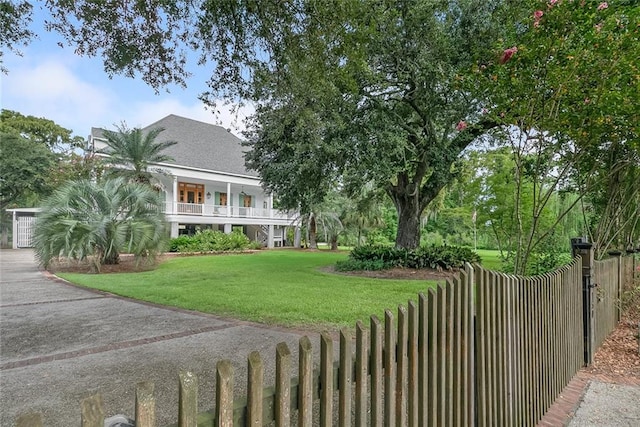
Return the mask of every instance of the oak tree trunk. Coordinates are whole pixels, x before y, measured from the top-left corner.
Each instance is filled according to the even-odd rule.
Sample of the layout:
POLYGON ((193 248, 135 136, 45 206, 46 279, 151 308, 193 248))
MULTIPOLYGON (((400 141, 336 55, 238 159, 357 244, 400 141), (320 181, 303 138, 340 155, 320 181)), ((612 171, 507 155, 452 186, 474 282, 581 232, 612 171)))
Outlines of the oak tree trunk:
POLYGON ((401 197, 396 200, 396 207, 398 215, 398 227, 396 239, 396 247, 400 248, 413 249, 419 247, 421 234, 420 219, 422 210, 419 205, 417 197, 401 197))

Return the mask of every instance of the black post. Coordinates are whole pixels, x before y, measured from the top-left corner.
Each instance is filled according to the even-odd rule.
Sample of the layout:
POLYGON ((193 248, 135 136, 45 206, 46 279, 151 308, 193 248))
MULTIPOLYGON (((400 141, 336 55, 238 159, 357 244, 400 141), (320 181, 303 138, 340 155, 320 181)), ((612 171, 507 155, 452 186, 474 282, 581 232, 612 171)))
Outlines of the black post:
POLYGON ((583 320, 584 358, 585 365, 589 365, 593 363, 593 356, 595 344, 595 312, 593 304, 593 291, 592 276, 594 257, 593 246, 586 237, 581 237, 577 238, 572 238, 571 242, 573 257, 580 256, 582 260, 583 320))

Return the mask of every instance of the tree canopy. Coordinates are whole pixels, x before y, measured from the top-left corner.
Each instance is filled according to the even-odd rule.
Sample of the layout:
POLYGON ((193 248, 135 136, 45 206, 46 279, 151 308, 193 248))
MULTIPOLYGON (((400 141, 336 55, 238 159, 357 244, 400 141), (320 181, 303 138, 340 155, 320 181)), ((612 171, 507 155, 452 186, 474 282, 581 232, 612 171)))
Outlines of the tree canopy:
POLYGON ((48 179, 50 170, 56 164, 56 158, 46 146, 39 144, 35 144, 31 141, 14 133, 0 133, 0 210, 4 210, 19 201, 25 201, 25 197, 31 194, 47 194, 50 190, 48 179))
MULTIPOLYGON (((189 0, 101 3, 85 0, 47 2, 53 16, 46 26, 61 33, 79 54, 103 56, 106 72, 140 77, 156 89, 172 83, 184 84, 189 73, 188 52, 198 52, 198 62, 212 67, 211 77, 200 98, 207 103, 251 101, 257 108, 249 132, 248 165, 259 172, 266 187, 280 196, 282 205, 307 210, 321 202, 330 188, 354 190, 370 183, 384 190, 394 204, 398 215, 397 246, 414 247, 420 240, 420 215, 440 190, 455 178, 460 155, 473 141, 490 131, 514 126, 527 135, 537 135, 539 166, 564 151, 566 174, 550 185, 548 179, 533 181, 533 194, 550 194, 562 186, 586 194, 597 186, 591 179, 600 175, 606 180, 606 171, 594 168, 606 148, 619 145, 629 160, 638 153, 638 25, 640 5, 630 0, 613 2, 558 0, 499 1, 445 0, 291 0, 278 2, 189 0)), ((550 171, 534 165, 530 172, 550 171)))
POLYGON ((69 152, 75 149, 84 147, 84 138, 72 135, 73 131, 65 128, 48 119, 29 115, 27 116, 15 111, 3 109, 0 114, 0 131, 6 133, 12 133, 17 134, 35 143, 43 145, 56 152, 69 152))

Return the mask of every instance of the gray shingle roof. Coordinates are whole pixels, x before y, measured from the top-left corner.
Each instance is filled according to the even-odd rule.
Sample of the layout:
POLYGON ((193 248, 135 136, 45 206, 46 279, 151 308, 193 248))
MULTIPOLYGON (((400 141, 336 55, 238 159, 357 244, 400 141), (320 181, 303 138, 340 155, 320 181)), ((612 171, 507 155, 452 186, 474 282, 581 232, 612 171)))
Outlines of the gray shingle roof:
MULTIPOLYGON (((244 161, 244 153, 246 149, 241 144, 240 139, 222 127, 186 118, 172 114, 144 128, 143 131, 149 130, 161 127, 166 129, 157 136, 156 141, 161 142, 169 140, 178 142, 167 149, 163 152, 175 160, 167 163, 219 172, 257 177, 256 171, 247 171, 244 161)), ((90 135, 103 139, 102 129, 92 127, 90 135)))

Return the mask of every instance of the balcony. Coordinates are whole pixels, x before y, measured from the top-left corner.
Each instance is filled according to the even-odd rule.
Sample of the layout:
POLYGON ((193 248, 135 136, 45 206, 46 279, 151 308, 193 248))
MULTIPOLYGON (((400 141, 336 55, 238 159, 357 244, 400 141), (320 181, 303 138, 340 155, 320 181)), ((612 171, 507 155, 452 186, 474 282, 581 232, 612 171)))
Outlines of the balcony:
POLYGON ((297 218, 297 213, 270 209, 234 206, 187 203, 178 202, 174 204, 173 202, 166 202, 164 208, 164 213, 168 215, 187 215, 192 216, 215 217, 249 218, 286 220, 291 221, 297 218))

